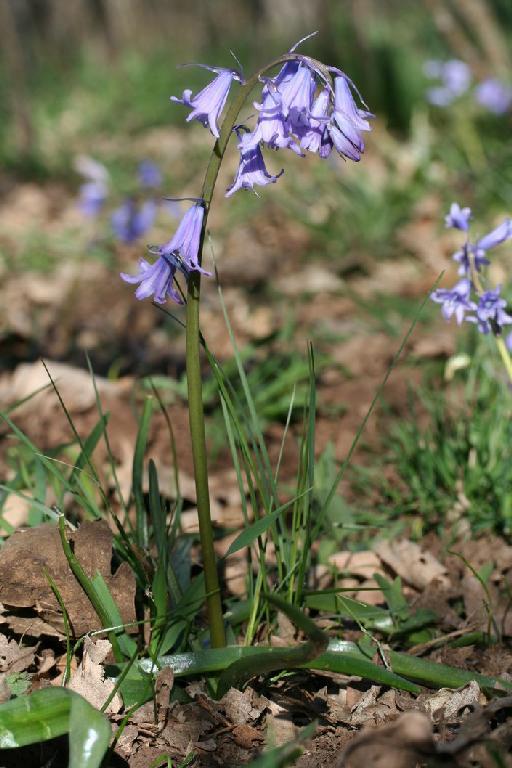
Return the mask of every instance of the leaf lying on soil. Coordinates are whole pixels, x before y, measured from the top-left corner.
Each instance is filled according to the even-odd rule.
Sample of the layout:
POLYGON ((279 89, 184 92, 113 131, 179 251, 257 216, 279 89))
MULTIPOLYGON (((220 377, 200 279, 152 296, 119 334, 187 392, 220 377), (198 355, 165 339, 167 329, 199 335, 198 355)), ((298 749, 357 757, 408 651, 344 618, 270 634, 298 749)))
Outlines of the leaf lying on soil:
MULTIPOLYGON (((102 628, 99 620, 83 590, 72 574, 61 545, 58 528, 51 524, 45 524, 33 529, 19 530, 6 540, 0 551, 0 599, 6 610, 5 618, 12 629, 35 636, 40 632, 46 634, 45 624, 60 636, 64 637, 64 626, 60 607, 45 573, 46 570, 56 583, 69 617, 72 631, 75 637, 102 628), (17 615, 16 609, 30 609, 34 612, 33 616, 17 615)), ((123 563, 113 576, 111 572, 112 546, 112 533, 105 521, 84 522, 77 531, 67 535, 73 544, 76 556, 91 579, 99 570, 119 607, 123 623, 134 622, 135 579, 128 564, 123 563)))

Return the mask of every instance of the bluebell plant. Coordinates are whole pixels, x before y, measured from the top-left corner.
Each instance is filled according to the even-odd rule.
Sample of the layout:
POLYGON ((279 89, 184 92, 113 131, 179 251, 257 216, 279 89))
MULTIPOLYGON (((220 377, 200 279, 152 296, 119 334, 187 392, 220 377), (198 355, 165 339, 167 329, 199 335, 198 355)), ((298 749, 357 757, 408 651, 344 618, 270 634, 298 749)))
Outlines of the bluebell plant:
POLYGON ((450 289, 439 288, 432 292, 431 299, 440 305, 443 316, 447 319, 454 317, 460 326, 464 321, 474 323, 482 334, 493 334, 509 376, 512 382, 512 365, 503 334, 504 327, 512 324, 512 317, 506 310, 507 302, 501 295, 501 286, 489 287, 485 284, 484 268, 490 264, 489 251, 508 240, 512 240, 512 218, 507 218, 487 234, 475 241, 469 239, 471 211, 468 207, 461 208, 459 204, 453 202, 445 220, 446 226, 465 232, 466 238, 461 248, 454 253, 452 258, 458 265, 459 281, 450 289))
POLYGON ((334 150, 341 158, 359 162, 365 148, 363 133, 369 131, 371 114, 354 84, 345 72, 296 51, 305 38, 288 52, 246 79, 240 69, 199 65, 214 73, 213 80, 195 94, 189 89, 171 100, 188 108, 187 122, 195 120, 208 128, 215 142, 206 171, 200 197, 193 198, 174 236, 164 245, 149 247, 149 253, 156 259, 151 263, 141 258, 138 271, 135 275, 121 274, 123 280, 137 285, 137 299, 151 298, 159 304, 167 300, 186 304, 186 362, 190 426, 199 524, 211 642, 218 647, 226 644, 210 514, 200 359, 199 318, 201 275, 208 274, 202 266, 202 252, 209 211, 221 163, 231 138, 236 142, 239 153, 239 165, 234 180, 225 193, 228 198, 240 190, 251 190, 275 183, 282 177, 283 170, 272 173, 266 167, 263 151, 287 149, 300 156, 313 153, 325 160, 334 150), (259 98, 253 102, 255 120, 252 125, 239 121, 239 113, 253 90, 259 90, 259 98), (183 289, 177 285, 178 275, 185 285, 183 289))

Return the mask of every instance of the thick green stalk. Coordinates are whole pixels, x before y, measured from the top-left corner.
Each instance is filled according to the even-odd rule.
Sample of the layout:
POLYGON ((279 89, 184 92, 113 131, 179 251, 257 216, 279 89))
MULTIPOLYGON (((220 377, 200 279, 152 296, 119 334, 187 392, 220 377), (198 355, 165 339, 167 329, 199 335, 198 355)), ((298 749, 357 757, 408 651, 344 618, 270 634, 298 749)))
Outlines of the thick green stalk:
MULTIPOLYGON (((213 533, 210 512, 204 414, 203 410, 199 322, 201 276, 200 272, 192 272, 188 281, 186 316, 186 362, 190 429, 192 446, 200 537, 205 579, 206 598, 212 646, 217 648, 226 646, 221 597, 213 539, 213 533)), ((240 88, 227 113, 222 125, 219 138, 216 142, 206 171, 202 193, 205 210, 198 258, 201 264, 208 214, 218 174, 227 145, 239 113, 248 95, 258 80, 259 72, 240 88)))
MULTIPOLYGON (((186 315, 186 363, 189 409, 189 420, 191 436, 201 546, 205 578, 206 598, 210 629, 212 647, 222 647, 226 644, 222 610, 222 603, 213 542, 213 534, 210 512, 204 415, 202 396, 199 319, 201 280, 201 274, 197 271, 191 273, 188 281, 186 315)), ((240 87, 236 96, 231 103, 222 124, 219 137, 214 146, 205 175, 202 192, 202 199, 204 206, 204 215, 198 259, 201 265, 208 215, 219 171, 225 151, 242 107, 247 97, 255 86, 263 73, 289 60, 299 58, 295 53, 288 53, 272 62, 256 73, 240 87)))

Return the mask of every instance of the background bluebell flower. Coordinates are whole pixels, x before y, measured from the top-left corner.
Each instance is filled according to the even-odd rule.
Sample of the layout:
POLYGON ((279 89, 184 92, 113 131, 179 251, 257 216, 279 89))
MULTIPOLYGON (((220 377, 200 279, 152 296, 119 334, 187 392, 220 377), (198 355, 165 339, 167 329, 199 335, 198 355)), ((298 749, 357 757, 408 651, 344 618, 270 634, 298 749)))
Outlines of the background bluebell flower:
POLYGON ((90 217, 97 216, 101 211, 106 201, 108 192, 105 184, 100 181, 89 181, 80 186, 79 192, 79 198, 78 205, 83 214, 90 217))
POLYGON ((141 186, 151 188, 156 188, 160 186, 162 182, 162 173, 156 164, 148 160, 144 160, 139 164, 138 171, 138 175, 141 186))
POLYGON ((475 87, 474 95, 477 103, 496 115, 501 115, 507 112, 512 106, 512 87, 508 85, 499 79, 491 77, 483 81, 475 87))
POLYGON ((112 228, 118 240, 127 243, 131 243, 137 240, 149 230, 153 225, 156 214, 157 207, 155 202, 151 200, 144 202, 140 207, 132 199, 128 199, 117 209, 112 213, 111 220, 112 228))
POLYGON ((463 231, 468 231, 469 227, 469 223, 471 216, 471 209, 468 207, 461 208, 458 203, 455 202, 451 204, 449 213, 445 217, 445 221, 446 227, 459 229, 463 231))
POLYGON ((427 99, 432 105, 444 107, 448 106, 467 91, 471 83, 472 78, 470 69, 463 61, 456 59, 452 59, 447 61, 433 60, 426 61, 423 68, 425 75, 430 78, 440 80, 440 85, 431 88, 427 90, 427 99))
POLYGON ((512 318, 505 310, 507 302, 501 297, 501 287, 497 286, 495 289, 486 291, 480 296, 476 310, 476 317, 469 315, 466 319, 471 322, 476 322, 480 332, 487 334, 493 331, 499 333, 504 325, 512 324, 512 318))
POLYGON ((449 320, 454 315, 459 326, 464 321, 466 313, 477 309, 476 304, 470 300, 471 290, 471 281, 467 278, 463 278, 451 289, 438 289, 432 292, 430 298, 435 302, 441 304, 441 310, 444 317, 449 320))

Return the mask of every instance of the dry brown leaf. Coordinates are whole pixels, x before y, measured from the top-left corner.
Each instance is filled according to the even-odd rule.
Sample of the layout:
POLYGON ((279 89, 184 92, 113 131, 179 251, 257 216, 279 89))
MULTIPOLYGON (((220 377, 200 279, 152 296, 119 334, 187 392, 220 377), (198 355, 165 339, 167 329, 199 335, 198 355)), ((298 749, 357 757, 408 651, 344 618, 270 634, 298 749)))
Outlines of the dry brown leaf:
POLYGON ((485 697, 482 693, 476 681, 471 681, 466 685, 456 690, 443 688, 433 694, 422 695, 418 698, 418 702, 430 717, 434 723, 445 722, 459 722, 464 714, 467 714, 468 708, 473 709, 476 704, 484 705, 487 701, 485 697))
MULTIPOLYGON (((19 530, 6 540, 0 552, 0 599, 8 612, 6 617, 12 626, 20 624, 15 609, 34 610, 34 618, 23 616, 25 632, 33 636, 44 630, 44 625, 38 624, 38 618, 63 634, 63 622, 60 607, 45 574, 45 569, 51 575, 57 586, 69 616, 72 632, 76 637, 101 627, 100 622, 82 588, 72 573, 62 548, 58 528, 51 524, 43 524, 36 528, 19 530)), ((129 623, 135 620, 134 609, 135 585, 134 575, 128 564, 122 563, 115 574, 111 575, 112 534, 106 521, 84 522, 76 532, 67 533, 68 539, 73 542, 75 554, 90 579, 99 571, 105 580, 119 608, 123 622, 129 623)))
POLYGON ((425 714, 415 711, 402 714, 395 722, 377 729, 365 731, 351 743, 342 755, 338 763, 338 768, 396 768, 414 768, 428 756, 434 753, 435 749, 432 734, 432 726, 428 718, 425 714))
MULTIPOLYGON (((71 677, 68 687, 83 697, 96 708, 100 709, 115 688, 115 682, 105 679, 103 663, 111 651, 111 643, 106 639, 94 639, 86 637, 84 643, 83 659, 75 673, 71 677)), ((105 711, 109 714, 117 714, 123 706, 120 695, 116 693, 105 711)))
POLYGON ((4 635, 0 635, 0 673, 18 673, 26 670, 34 663, 37 646, 29 647, 20 645, 14 640, 10 640, 4 635))
POLYGON ((383 562, 407 583, 423 591, 434 579, 445 587, 449 585, 447 570, 434 556, 431 552, 423 549, 416 543, 403 538, 395 541, 381 540, 374 545, 374 550, 383 562))

